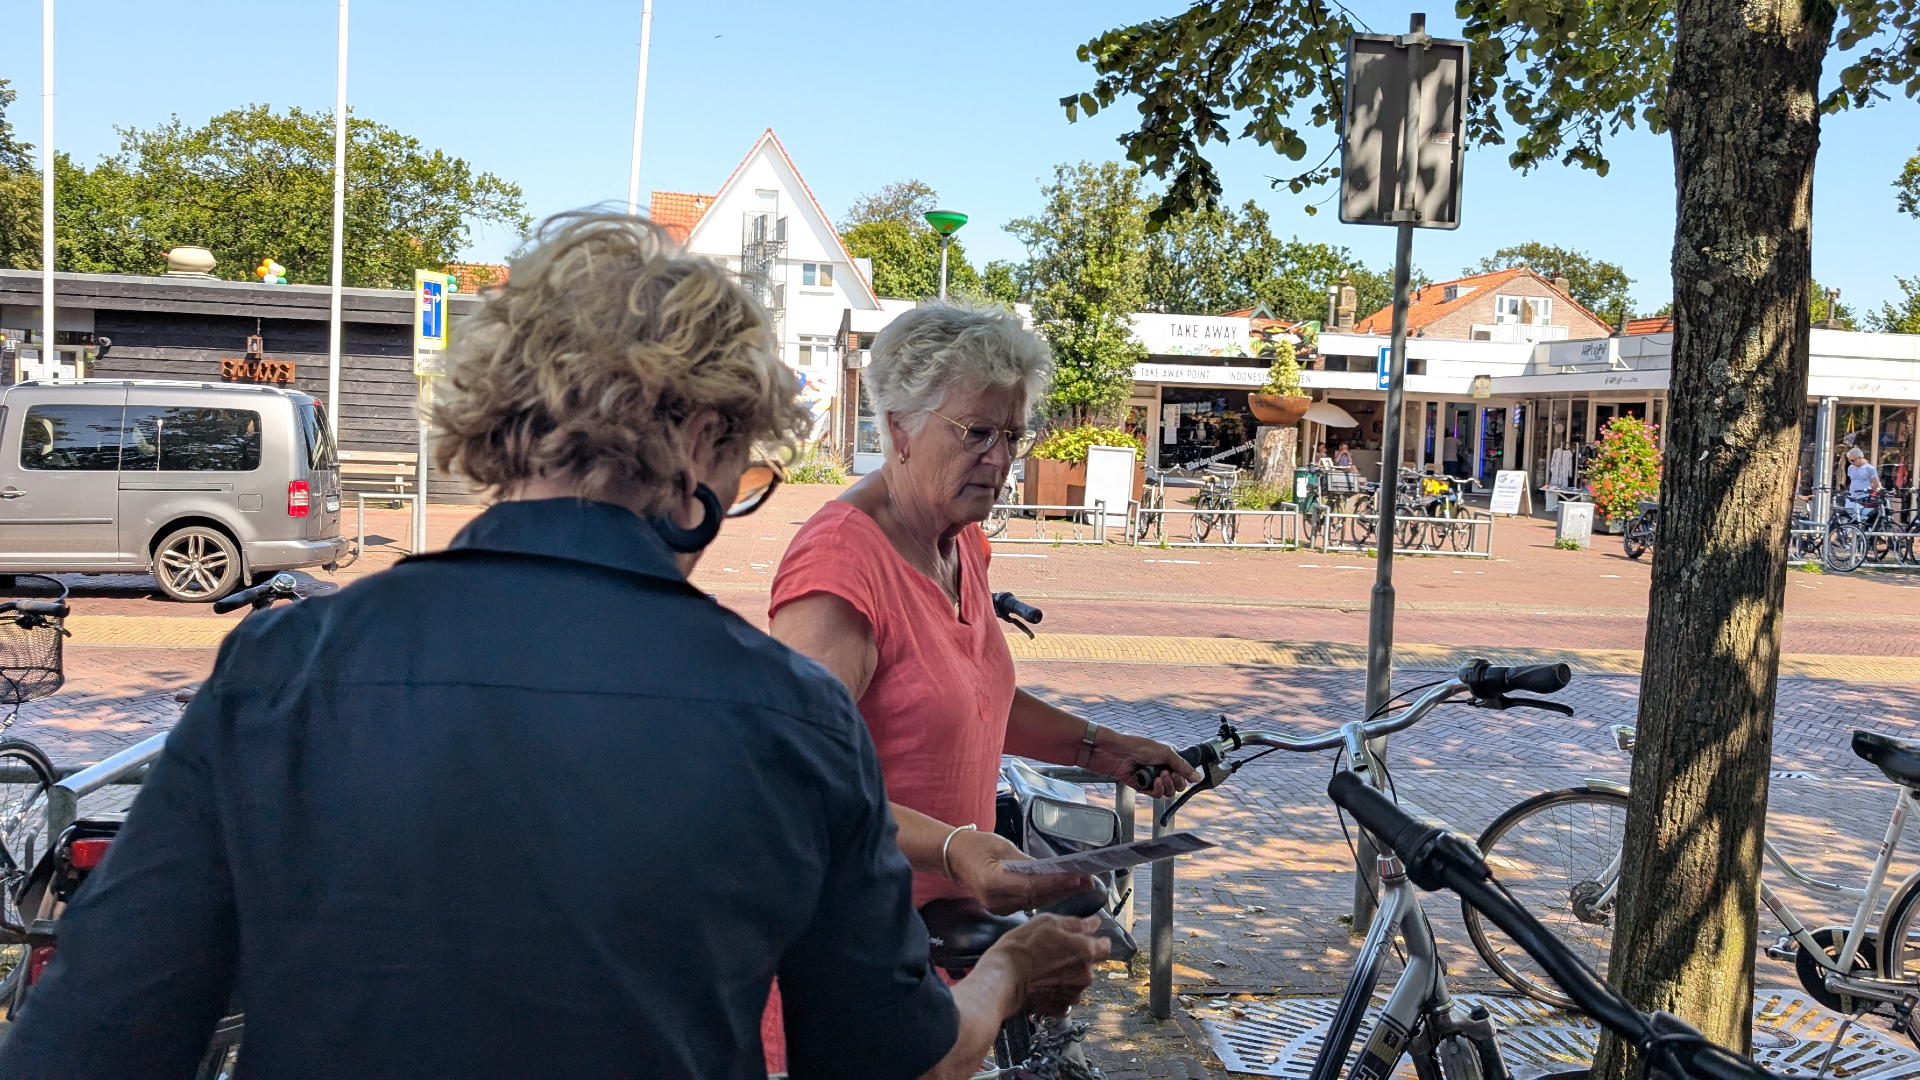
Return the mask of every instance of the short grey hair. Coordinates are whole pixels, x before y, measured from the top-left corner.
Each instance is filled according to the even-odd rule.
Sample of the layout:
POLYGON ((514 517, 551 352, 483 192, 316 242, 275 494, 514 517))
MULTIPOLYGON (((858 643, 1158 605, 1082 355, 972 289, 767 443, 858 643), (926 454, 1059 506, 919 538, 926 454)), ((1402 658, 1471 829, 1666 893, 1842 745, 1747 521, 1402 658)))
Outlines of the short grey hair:
POLYGON ((1865 461, 1866 456, 1865 452, 1857 447, 1850 447, 1846 452, 1846 456, 1850 459, 1857 458, 1865 461))
POLYGON ((929 412, 956 386, 972 389, 1009 389, 1019 386, 1026 392, 1029 409, 1050 384, 1054 365, 1049 347, 1004 306, 934 301, 900 315, 878 335, 866 373, 867 392, 878 416, 883 447, 892 450, 886 416, 899 418, 910 431, 917 431, 929 412))

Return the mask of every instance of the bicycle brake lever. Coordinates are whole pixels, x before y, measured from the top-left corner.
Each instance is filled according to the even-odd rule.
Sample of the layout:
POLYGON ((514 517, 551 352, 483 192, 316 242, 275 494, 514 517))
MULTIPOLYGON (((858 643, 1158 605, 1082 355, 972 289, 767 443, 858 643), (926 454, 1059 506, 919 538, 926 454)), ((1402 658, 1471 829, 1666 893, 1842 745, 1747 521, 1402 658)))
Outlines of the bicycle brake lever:
POLYGON ((1177 798, 1160 816, 1159 825, 1163 828, 1170 823, 1173 817, 1184 805, 1201 792, 1219 787, 1240 767, 1240 763, 1221 762, 1217 764, 1210 763, 1203 767, 1203 780, 1199 783, 1191 786, 1177 798))
POLYGON ((1490 698, 1474 699, 1471 703, 1474 707, 1502 710, 1514 707, 1529 707, 1561 714, 1570 717, 1575 716, 1575 709, 1560 702, 1542 699, 1515 697, 1502 695, 1490 698))
POLYGON ((1026 623, 1016 618, 1009 616, 1002 616, 1002 620, 1014 626, 1021 631, 1030 639, 1034 639, 1036 636, 1026 623))

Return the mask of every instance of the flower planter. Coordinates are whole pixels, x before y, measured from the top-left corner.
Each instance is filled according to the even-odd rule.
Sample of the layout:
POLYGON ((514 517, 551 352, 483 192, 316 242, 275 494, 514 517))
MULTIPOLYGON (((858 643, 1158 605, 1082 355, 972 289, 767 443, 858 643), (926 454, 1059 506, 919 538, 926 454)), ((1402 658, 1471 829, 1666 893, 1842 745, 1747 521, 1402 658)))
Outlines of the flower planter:
POLYGON ((1298 422, 1312 405, 1312 398, 1305 396, 1287 396, 1256 393, 1249 395, 1249 406, 1255 417, 1262 423, 1276 425, 1290 425, 1298 422))
POLYGON ((1073 463, 1052 459, 1028 456, 1025 461, 1022 501, 1029 505, 1079 505, 1079 499, 1084 497, 1086 474, 1086 463, 1073 463))

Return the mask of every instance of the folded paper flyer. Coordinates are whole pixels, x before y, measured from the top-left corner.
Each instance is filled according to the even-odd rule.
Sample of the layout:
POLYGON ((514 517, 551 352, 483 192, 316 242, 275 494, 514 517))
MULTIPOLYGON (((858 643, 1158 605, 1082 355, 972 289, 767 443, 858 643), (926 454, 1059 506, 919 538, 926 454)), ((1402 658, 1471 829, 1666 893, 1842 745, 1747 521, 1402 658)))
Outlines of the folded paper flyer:
POLYGON ((1001 865, 1011 872, 1027 874, 1082 873, 1090 874, 1110 871, 1185 854, 1215 846, 1192 832, 1182 831, 1158 837, 1045 859, 1007 862, 1001 865))

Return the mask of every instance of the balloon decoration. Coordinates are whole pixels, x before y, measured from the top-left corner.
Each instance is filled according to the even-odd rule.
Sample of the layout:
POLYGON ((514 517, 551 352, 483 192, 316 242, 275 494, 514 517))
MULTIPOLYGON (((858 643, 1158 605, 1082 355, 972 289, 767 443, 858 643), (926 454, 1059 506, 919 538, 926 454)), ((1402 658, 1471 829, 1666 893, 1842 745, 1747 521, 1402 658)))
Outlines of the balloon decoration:
POLYGON ((287 284, 286 268, 270 258, 264 258, 254 272, 261 280, 262 284, 287 284))

